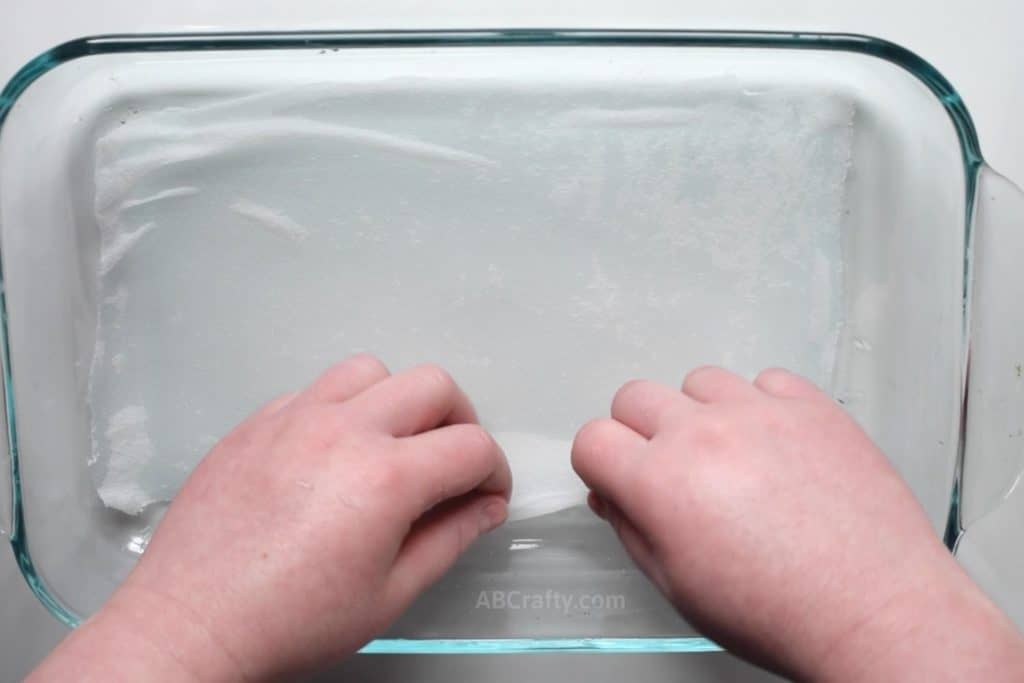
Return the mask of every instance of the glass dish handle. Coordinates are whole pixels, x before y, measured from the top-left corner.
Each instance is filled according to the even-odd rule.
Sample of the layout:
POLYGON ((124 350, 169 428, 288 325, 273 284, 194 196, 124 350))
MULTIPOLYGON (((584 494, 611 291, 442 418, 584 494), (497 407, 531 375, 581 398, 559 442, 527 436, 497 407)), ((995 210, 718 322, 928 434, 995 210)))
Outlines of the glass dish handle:
MULTIPOLYGON (((11 448, 8 438, 2 438, 2 445, 0 445, 0 536, 10 536, 12 529, 12 521, 14 517, 14 511, 13 466, 11 448)), ((7 426, 6 396, 0 396, 0 429, 4 435, 8 434, 7 426)))
POLYGON ((1010 181, 983 165, 978 171, 973 222, 970 349, 967 395, 966 435, 959 504, 959 527, 965 530, 998 507, 1012 494, 1024 470, 1024 193, 1010 181))
POLYGON ((1024 460, 1024 193, 1011 182, 984 166, 978 171, 973 222, 971 339, 967 394, 966 436, 958 511, 956 554, 961 565, 1018 626, 1024 629, 1024 555, 1019 534, 1024 521, 1024 486, 1020 486, 1024 460))

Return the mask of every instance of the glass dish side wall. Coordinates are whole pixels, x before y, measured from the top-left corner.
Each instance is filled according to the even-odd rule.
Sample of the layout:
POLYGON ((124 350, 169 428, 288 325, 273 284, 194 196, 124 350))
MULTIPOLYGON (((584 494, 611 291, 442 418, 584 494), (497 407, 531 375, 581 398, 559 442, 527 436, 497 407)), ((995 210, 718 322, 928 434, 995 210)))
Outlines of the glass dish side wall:
MULTIPOLYGON (((857 324, 844 331, 847 345, 883 338, 883 347, 872 354, 848 352, 837 366, 836 393, 891 452, 915 452, 914 445, 939 433, 940 447, 898 461, 933 516, 937 529, 945 526, 956 463, 964 339, 962 313, 965 217, 970 206, 973 176, 980 159, 969 118, 954 91, 924 62, 892 45, 857 37, 800 35, 577 32, 484 32, 449 33, 143 37, 94 39, 59 47, 30 66, 5 90, 6 103, 39 101, 66 91, 94 94, 71 105, 81 108, 71 118, 109 104, 98 85, 103 55, 131 61, 146 53, 149 61, 179 50, 178 58, 233 61, 271 59, 266 49, 288 49, 292 60, 312 59, 321 50, 352 47, 413 49, 425 46, 567 50, 588 48, 687 49, 695 59, 712 47, 736 60, 755 48, 770 49, 800 69, 794 48, 827 51, 816 55, 846 77, 836 88, 858 103, 858 171, 851 179, 851 211, 846 225, 847 245, 858 266, 850 275, 849 320, 857 324), (934 372, 917 365, 915 380, 895 387, 893 408, 863 398, 876 395, 888 376, 924 345, 931 347, 934 372), (895 253, 924 264, 943 264, 939 273, 924 268, 890 295, 893 304, 882 306, 877 286, 894 265, 886 259, 895 253), (930 415, 900 412, 923 404, 916 395, 941 396, 930 415), (907 166, 894 169, 886 149, 919 149, 920 155, 897 155, 907 166), (907 424, 927 425, 920 434, 906 429, 907 424), (915 121, 917 137, 902 137, 915 121), (887 340, 892 354, 878 361, 887 340), (927 330, 943 330, 931 343, 927 330), (47 74, 23 93, 30 80, 47 74), (891 332, 908 322, 906 332, 891 332), (915 195, 938 198, 925 202, 915 195)), ((60 298, 73 291, 90 300, 88 280, 75 274, 94 247, 83 232, 72 241, 58 231, 18 236, 15 221, 36 212, 33 222, 53 226, 83 212, 69 193, 42 209, 21 200, 1 213, 8 283, 40 266, 54 277, 50 317, 66 327, 54 330, 52 356, 68 361, 63 370, 36 359, 38 373, 7 366, 6 384, 21 415, 44 403, 75 428, 21 452, 52 453, 49 463, 22 458, 22 475, 14 490, 19 502, 12 539, 17 551, 36 565, 23 564, 34 588, 66 621, 94 608, 111 589, 127 566, 109 566, 125 535, 139 524, 108 516, 76 471, 86 462, 80 446, 87 441, 87 417, 77 405, 83 387, 73 365, 78 353, 58 345, 70 343, 89 346, 94 327, 82 315, 61 317, 60 308, 82 304, 60 298), (61 577, 56 570, 69 555, 94 563, 95 572, 61 577), (63 508, 73 529, 82 510, 91 510, 74 533, 44 520, 63 508), (54 411, 53 387, 68 400, 54 411), (64 267, 55 268, 50 258, 64 250, 64 267), (54 486, 55 472, 67 479, 54 486), (50 381, 37 379, 51 371, 50 381)), ((588 624, 578 638, 507 638, 528 633, 494 634, 496 638, 375 642, 371 651, 515 651, 539 649, 702 650, 710 644, 692 637, 622 639, 588 624)), ((1 158, 31 158, 40 139, 13 135, 6 124, 0 142, 1 158)), ((0 181, 1 196, 30 195, 34 178, 6 163, 0 181)), ((47 316, 23 290, 19 302, 9 301, 13 320, 47 316)), ((58 153, 65 155, 54 167, 79 168, 88 151, 78 140, 58 153)), ((823 62, 803 58, 818 71, 823 62)), ((37 421, 33 434, 45 432, 37 421)))

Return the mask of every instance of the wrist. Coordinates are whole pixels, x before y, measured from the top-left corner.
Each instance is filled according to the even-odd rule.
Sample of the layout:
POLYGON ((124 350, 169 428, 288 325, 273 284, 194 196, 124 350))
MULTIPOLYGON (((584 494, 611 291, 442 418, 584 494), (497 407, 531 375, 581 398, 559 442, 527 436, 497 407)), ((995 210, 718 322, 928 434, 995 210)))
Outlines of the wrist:
POLYGON ((1024 680, 1024 640, 1009 619, 957 568, 948 581, 920 581, 921 588, 893 598, 885 607, 850 631, 822 659, 809 679, 826 681, 923 680, 984 680, 992 682, 1024 680))
POLYGON ((249 679, 237 660, 216 640, 188 608, 162 596, 125 586, 118 590, 99 612, 76 629, 28 680, 137 681, 236 681, 249 679))
POLYGON ((201 615, 185 604, 172 598, 150 590, 137 588, 129 582, 119 589, 99 615, 112 628, 132 631, 141 651, 152 650, 190 678, 200 681, 235 681, 247 679, 245 664, 221 641, 201 615))

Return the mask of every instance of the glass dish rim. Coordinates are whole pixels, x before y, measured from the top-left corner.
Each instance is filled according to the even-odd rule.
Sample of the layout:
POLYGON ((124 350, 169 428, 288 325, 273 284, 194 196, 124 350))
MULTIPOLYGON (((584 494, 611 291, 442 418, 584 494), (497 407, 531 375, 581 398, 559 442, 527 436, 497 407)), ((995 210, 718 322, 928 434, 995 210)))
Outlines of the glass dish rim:
MULTIPOLYGON (((965 244, 970 244, 978 173, 984 164, 974 123, 965 104, 951 83, 928 61, 899 44, 863 34, 818 32, 682 30, 640 29, 512 28, 508 29, 463 29, 152 33, 99 35, 70 40, 43 52, 20 68, 0 92, 0 136, 8 113, 31 84, 56 67, 79 58, 105 54, 158 52, 437 47, 502 47, 525 46, 762 48, 766 49, 817 50, 856 53, 887 61, 910 73, 929 88, 949 115, 961 147, 966 189, 965 244)), ((371 641, 359 652, 379 654, 465 654, 545 652, 692 653, 721 651, 721 647, 707 638, 697 637, 632 637, 468 638, 422 639, 382 638, 371 641)), ((31 558, 23 516, 17 432, 9 345, 5 282, 0 264, 0 371, 3 383, 2 395, 10 469, 9 540, 20 570, 32 592, 55 617, 69 627, 76 627, 82 620, 49 589, 31 558)), ((967 381, 961 383, 958 454, 944 537, 947 547, 954 551, 963 532, 959 507, 966 433, 964 419, 967 381)), ((969 251, 965 256, 963 275, 963 305, 968 304, 970 267, 969 251)), ((961 340, 965 349, 970 339, 965 317, 961 340)))

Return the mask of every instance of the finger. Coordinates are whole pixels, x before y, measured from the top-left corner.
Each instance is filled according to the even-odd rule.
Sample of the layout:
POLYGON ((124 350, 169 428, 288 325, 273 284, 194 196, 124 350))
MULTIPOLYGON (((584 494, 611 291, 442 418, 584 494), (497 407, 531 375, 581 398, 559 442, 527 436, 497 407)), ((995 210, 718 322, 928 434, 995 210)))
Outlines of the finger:
POLYGON ((682 385, 682 392, 700 402, 708 403, 731 400, 747 400, 754 399, 760 396, 760 392, 749 382, 737 375, 720 367, 710 366, 703 366, 688 373, 682 385))
POLYGON ((587 498, 587 506, 593 511, 595 515, 602 519, 605 519, 607 514, 606 509, 606 505, 603 498, 602 498, 593 491, 589 491, 587 498))
POLYGON ((602 495, 614 498, 628 479, 628 472, 633 469, 643 447, 648 443, 646 439, 616 420, 606 418, 591 421, 580 429, 574 439, 571 451, 571 462, 574 469, 583 482, 591 489, 602 495))
POLYGON ((402 462, 410 467, 410 481, 413 488, 409 501, 412 506, 410 513, 414 518, 446 500, 474 491, 497 495, 507 500, 511 494, 512 482, 511 471, 504 452, 488 432, 477 424, 458 424, 440 428, 400 440, 402 462))
POLYGON ((390 373, 381 361, 369 354, 358 354, 334 365, 319 376, 303 393, 299 400, 303 403, 319 403, 342 402, 349 400, 365 390, 387 378, 390 373))
POLYGON ((822 391, 808 380, 796 374, 781 368, 772 368, 761 371, 752 384, 765 393, 782 398, 810 398, 827 397, 822 391))
POLYGON ((615 504, 607 501, 602 501, 601 505, 604 512, 603 518, 610 524, 629 555, 646 576, 664 593, 669 587, 652 546, 645 536, 615 504))
POLYGON ((397 374, 371 387, 350 401, 346 406, 359 421, 398 437, 408 436, 421 433, 443 424, 477 423, 477 416, 469 400, 447 372, 436 365, 424 365, 397 374))
POLYGON ((612 402, 611 417, 617 420, 646 438, 652 438, 659 429, 668 414, 674 413, 686 407, 693 400, 680 392, 655 382, 644 380, 634 380, 622 386, 617 392, 612 402))
POLYGON ((502 496, 475 494, 458 499, 432 511, 414 525, 398 554, 389 577, 388 587, 393 605, 407 605, 443 575, 479 536, 499 526, 507 516, 507 502, 502 496))

